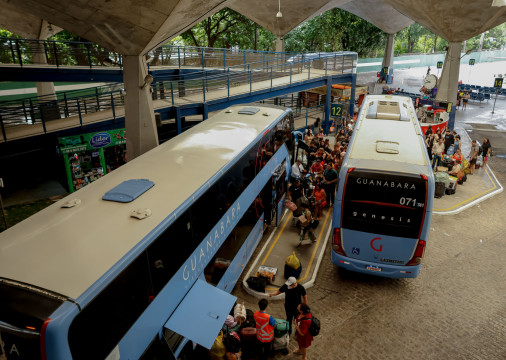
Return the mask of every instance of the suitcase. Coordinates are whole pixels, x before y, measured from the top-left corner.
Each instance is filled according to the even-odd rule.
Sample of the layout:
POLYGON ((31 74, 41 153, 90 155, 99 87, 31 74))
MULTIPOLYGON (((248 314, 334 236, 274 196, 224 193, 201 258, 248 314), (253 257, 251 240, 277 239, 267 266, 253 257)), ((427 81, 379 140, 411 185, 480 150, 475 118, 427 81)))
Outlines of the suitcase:
POLYGON ((253 290, 259 292, 265 293, 265 287, 267 283, 267 279, 262 277, 257 277, 251 276, 246 281, 249 287, 253 290))
POLYGON ((284 350, 288 348, 290 338, 288 333, 287 333, 280 337, 275 337, 273 341, 273 350, 277 351, 280 350, 284 350))
POLYGON ((455 194, 456 189, 454 188, 446 188, 445 190, 445 194, 447 195, 451 195, 455 194))
POLYGON ((284 270, 284 277, 287 279, 292 276, 296 278, 297 279, 299 278, 302 270, 302 265, 297 268, 298 269, 293 269, 293 268, 286 264, 285 263, 284 270))
POLYGON ((281 319, 275 319, 274 336, 277 337, 281 337, 288 333, 289 329, 289 325, 288 321, 281 319))
POLYGON ((434 194, 435 198, 440 198, 443 196, 444 196, 446 185, 445 187, 445 183, 440 182, 436 182, 435 185, 435 192, 434 194))
POLYGON ((223 339, 223 343, 225 346, 227 352, 236 353, 240 352, 241 342, 239 336, 235 331, 234 331, 225 335, 223 339))
POLYGON ((239 335, 241 339, 241 343, 242 357, 244 359, 248 359, 255 358, 257 354, 257 348, 256 327, 246 327, 241 329, 239 335))

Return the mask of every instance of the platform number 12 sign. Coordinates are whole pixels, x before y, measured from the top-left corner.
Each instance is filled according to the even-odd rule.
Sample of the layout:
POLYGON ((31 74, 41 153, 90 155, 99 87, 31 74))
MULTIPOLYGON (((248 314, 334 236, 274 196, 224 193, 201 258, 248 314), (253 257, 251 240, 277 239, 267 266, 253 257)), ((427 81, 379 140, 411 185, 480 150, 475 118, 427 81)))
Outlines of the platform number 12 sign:
POLYGON ((475 59, 469 59, 469 65, 475 65, 475 59))
POLYGON ((342 115, 343 104, 331 104, 331 116, 334 117, 341 117, 342 115))

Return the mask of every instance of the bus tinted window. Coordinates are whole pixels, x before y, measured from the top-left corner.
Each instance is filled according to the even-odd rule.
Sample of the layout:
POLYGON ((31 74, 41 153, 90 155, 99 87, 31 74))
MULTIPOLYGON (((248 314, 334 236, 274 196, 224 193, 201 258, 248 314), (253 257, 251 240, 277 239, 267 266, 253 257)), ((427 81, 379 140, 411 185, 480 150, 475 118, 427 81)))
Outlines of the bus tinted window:
POLYGON ((192 240, 192 235, 190 217, 190 212, 188 209, 185 213, 181 214, 171 226, 166 230, 148 247, 147 251, 150 269, 153 285, 154 295, 156 296, 169 281, 182 264, 186 261, 187 257, 191 254, 199 243, 192 240), (172 256, 175 253, 179 255, 176 257, 172 256))
POLYGON ((226 271, 230 263, 231 263, 250 234, 253 228, 258 221, 262 210, 258 204, 258 201, 254 201, 244 215, 213 257, 205 269, 204 272, 207 282, 212 284, 217 285, 226 271))
POLYGON ((366 172, 356 170, 348 173, 344 191, 342 227, 347 229, 370 232, 371 233, 411 238, 418 238, 425 211, 426 191, 426 181, 419 176, 404 176, 366 172))
POLYGON ((69 342, 73 359, 102 359, 108 356, 113 349, 149 304, 150 297, 152 292, 146 253, 142 253, 75 317, 70 327, 69 334, 69 342))

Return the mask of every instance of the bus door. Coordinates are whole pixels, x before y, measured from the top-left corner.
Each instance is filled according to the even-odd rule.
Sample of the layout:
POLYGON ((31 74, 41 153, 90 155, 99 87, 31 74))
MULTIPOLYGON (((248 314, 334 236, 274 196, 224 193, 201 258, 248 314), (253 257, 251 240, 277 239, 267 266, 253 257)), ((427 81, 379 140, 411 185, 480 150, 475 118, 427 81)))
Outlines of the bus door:
POLYGON ((361 260, 394 265, 404 265, 409 262, 417 245, 424 222, 427 197, 427 180, 420 176, 383 173, 376 173, 372 171, 352 170, 347 175, 343 195, 341 221, 342 245, 348 257, 361 260))
POLYGON ((273 196, 274 204, 276 211, 276 226, 278 226, 281 220, 285 207, 284 207, 286 196, 287 186, 287 182, 286 161, 283 161, 279 166, 275 173, 273 177, 273 196))

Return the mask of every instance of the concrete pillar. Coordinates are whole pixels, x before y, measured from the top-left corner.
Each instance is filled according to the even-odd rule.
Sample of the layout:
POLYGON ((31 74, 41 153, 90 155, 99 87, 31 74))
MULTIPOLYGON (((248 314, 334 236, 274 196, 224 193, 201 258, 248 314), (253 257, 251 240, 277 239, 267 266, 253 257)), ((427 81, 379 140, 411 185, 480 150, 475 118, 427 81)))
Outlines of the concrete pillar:
POLYGON ((276 46, 275 51, 278 52, 285 52, 284 42, 284 38, 281 36, 280 36, 276 38, 276 46))
POLYGON ((324 119, 323 123, 321 127, 322 127, 325 135, 329 135, 330 121, 330 109, 331 105, 332 89, 332 76, 331 78, 330 76, 326 78, 326 99, 324 111, 324 119))
POLYGON ((352 73, 352 80, 351 87, 352 87, 350 96, 349 111, 351 118, 353 118, 354 114, 355 99, 356 81, 357 76, 355 72, 353 75, 352 73))
POLYGON ((140 56, 133 55, 123 57, 124 72, 123 77, 126 92, 125 101, 125 117, 127 160, 129 161, 146 152, 152 149, 158 145, 158 137, 151 92, 151 87, 148 83, 152 77, 148 74, 146 62, 144 56, 140 56))
MULTIPOLYGON (((48 101, 57 99, 55 92, 54 82, 36 82, 37 92, 38 97, 44 97, 43 101, 48 101)), ((47 60, 45 54, 43 43, 40 43, 32 45, 33 56, 33 60, 34 64, 47 64, 47 60)), ((53 35, 52 28, 46 20, 41 21, 41 25, 38 36, 38 40, 44 40, 53 35)))
POLYGON ((388 84, 392 83, 393 77, 394 50, 394 40, 395 34, 387 34, 387 41, 385 49, 385 52, 382 64, 381 74, 388 84), (384 72, 384 68, 388 67, 388 72, 386 75, 384 72))
POLYGON ((439 80, 438 88, 435 100, 437 101, 452 102, 452 110, 450 114, 449 125, 450 129, 454 129, 455 111, 457 96, 459 73, 461 53, 462 43, 460 42, 450 42, 446 55, 441 76, 439 80))

